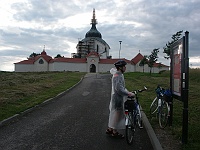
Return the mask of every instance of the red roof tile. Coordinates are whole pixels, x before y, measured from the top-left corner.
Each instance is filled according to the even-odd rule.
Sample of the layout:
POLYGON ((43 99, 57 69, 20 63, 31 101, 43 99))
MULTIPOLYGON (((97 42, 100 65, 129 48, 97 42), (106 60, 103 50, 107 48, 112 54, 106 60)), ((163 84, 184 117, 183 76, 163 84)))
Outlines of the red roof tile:
POLYGON ((60 58, 55 58, 50 61, 50 63, 57 62, 61 62, 74 63, 86 63, 86 58, 72 58, 58 57, 60 58))
POLYGON ((127 62, 127 63, 131 63, 131 61, 124 58, 120 59, 100 59, 100 62, 98 63, 105 64, 113 64, 119 60, 123 60, 127 62))
POLYGON ((35 57, 35 61, 36 61, 40 58, 43 57, 41 58, 46 59, 44 60, 48 62, 53 59, 51 58, 53 57, 51 57, 47 55, 39 55, 35 57))
POLYGON ((155 64, 152 66, 156 67, 160 67, 158 66, 163 67, 170 67, 161 63, 154 63, 155 64))
POLYGON ((27 59, 29 60, 24 60, 13 64, 34 64, 34 59, 27 59))
POLYGON ((130 61, 134 63, 132 64, 137 64, 138 62, 144 58, 144 56, 139 53, 130 61))
POLYGON ((85 57, 88 57, 92 55, 96 55, 95 56, 99 57, 99 54, 96 52, 91 52, 85 57))
POLYGON ((48 61, 52 60, 52 57, 48 55, 47 55, 45 51, 44 51, 40 54, 42 55, 38 55, 35 57, 28 58, 28 60, 24 60, 14 64, 34 64, 34 62, 38 60, 38 59, 42 57, 46 62, 50 62, 48 61))

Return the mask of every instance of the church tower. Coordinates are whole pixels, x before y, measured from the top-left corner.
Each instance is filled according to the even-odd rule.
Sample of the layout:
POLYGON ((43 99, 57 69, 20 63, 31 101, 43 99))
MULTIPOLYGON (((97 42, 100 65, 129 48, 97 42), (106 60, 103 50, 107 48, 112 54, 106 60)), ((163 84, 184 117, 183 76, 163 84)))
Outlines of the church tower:
POLYGON ((85 34, 85 38, 79 41, 76 48, 77 50, 77 54, 72 57, 84 58, 91 52, 97 52, 99 54, 100 58, 110 58, 109 53, 110 48, 108 44, 102 39, 102 35, 101 34, 97 29, 96 27, 97 21, 95 14, 95 9, 93 9, 93 16, 91 20, 91 24, 92 26, 90 30, 85 34))

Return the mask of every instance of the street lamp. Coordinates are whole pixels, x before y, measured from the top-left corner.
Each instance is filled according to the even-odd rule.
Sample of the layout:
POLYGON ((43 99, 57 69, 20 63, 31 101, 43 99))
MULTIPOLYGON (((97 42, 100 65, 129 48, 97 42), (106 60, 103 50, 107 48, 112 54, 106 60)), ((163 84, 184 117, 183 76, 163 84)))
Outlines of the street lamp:
POLYGON ((119 60, 120 58, 121 45, 122 41, 119 41, 120 45, 119 54, 119 60))

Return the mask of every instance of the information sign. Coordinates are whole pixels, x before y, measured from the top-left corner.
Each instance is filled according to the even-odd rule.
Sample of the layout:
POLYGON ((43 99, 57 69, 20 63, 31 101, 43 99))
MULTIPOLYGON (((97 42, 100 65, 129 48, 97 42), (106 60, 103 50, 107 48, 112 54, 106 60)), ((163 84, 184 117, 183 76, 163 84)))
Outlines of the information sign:
MULTIPOLYGON (((172 91, 173 95, 172 102, 173 103, 173 98, 175 98, 183 102, 183 113, 182 132, 182 143, 186 144, 188 139, 188 97, 189 77, 189 60, 188 56, 189 46, 189 33, 190 32, 186 31, 184 36, 172 45, 171 44, 170 55, 171 60, 170 67, 170 87, 172 91)), ((171 114, 171 121, 169 122, 172 122, 173 108, 173 104, 172 104, 170 108, 171 114)))
POLYGON ((183 59, 183 38, 182 38, 174 44, 171 48, 172 49, 171 53, 172 51, 171 58, 172 56, 171 60, 172 78, 172 92, 179 100, 181 96, 182 86, 182 69, 183 63, 182 65, 183 59))

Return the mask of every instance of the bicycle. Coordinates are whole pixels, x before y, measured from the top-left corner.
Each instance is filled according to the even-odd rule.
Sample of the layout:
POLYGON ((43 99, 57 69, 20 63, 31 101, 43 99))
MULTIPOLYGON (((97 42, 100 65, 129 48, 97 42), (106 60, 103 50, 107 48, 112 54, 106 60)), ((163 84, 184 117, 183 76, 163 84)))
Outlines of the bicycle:
POLYGON ((158 119, 160 128, 164 129, 167 126, 169 117, 170 115, 170 108, 168 102, 165 97, 166 96, 170 96, 170 94, 171 94, 169 90, 165 90, 165 89, 159 86, 157 86, 156 93, 157 95, 153 101, 150 106, 150 118, 153 119, 151 118, 155 115, 158 119))
POLYGON ((125 134, 126 140, 128 144, 132 144, 133 143, 133 139, 135 131, 137 127, 138 126, 141 130, 143 127, 142 118, 140 105, 139 103, 138 92, 142 92, 148 89, 144 86, 144 89, 140 90, 133 91, 133 93, 136 95, 133 97, 127 97, 127 101, 124 103, 125 113, 125 126, 126 124, 125 134))

